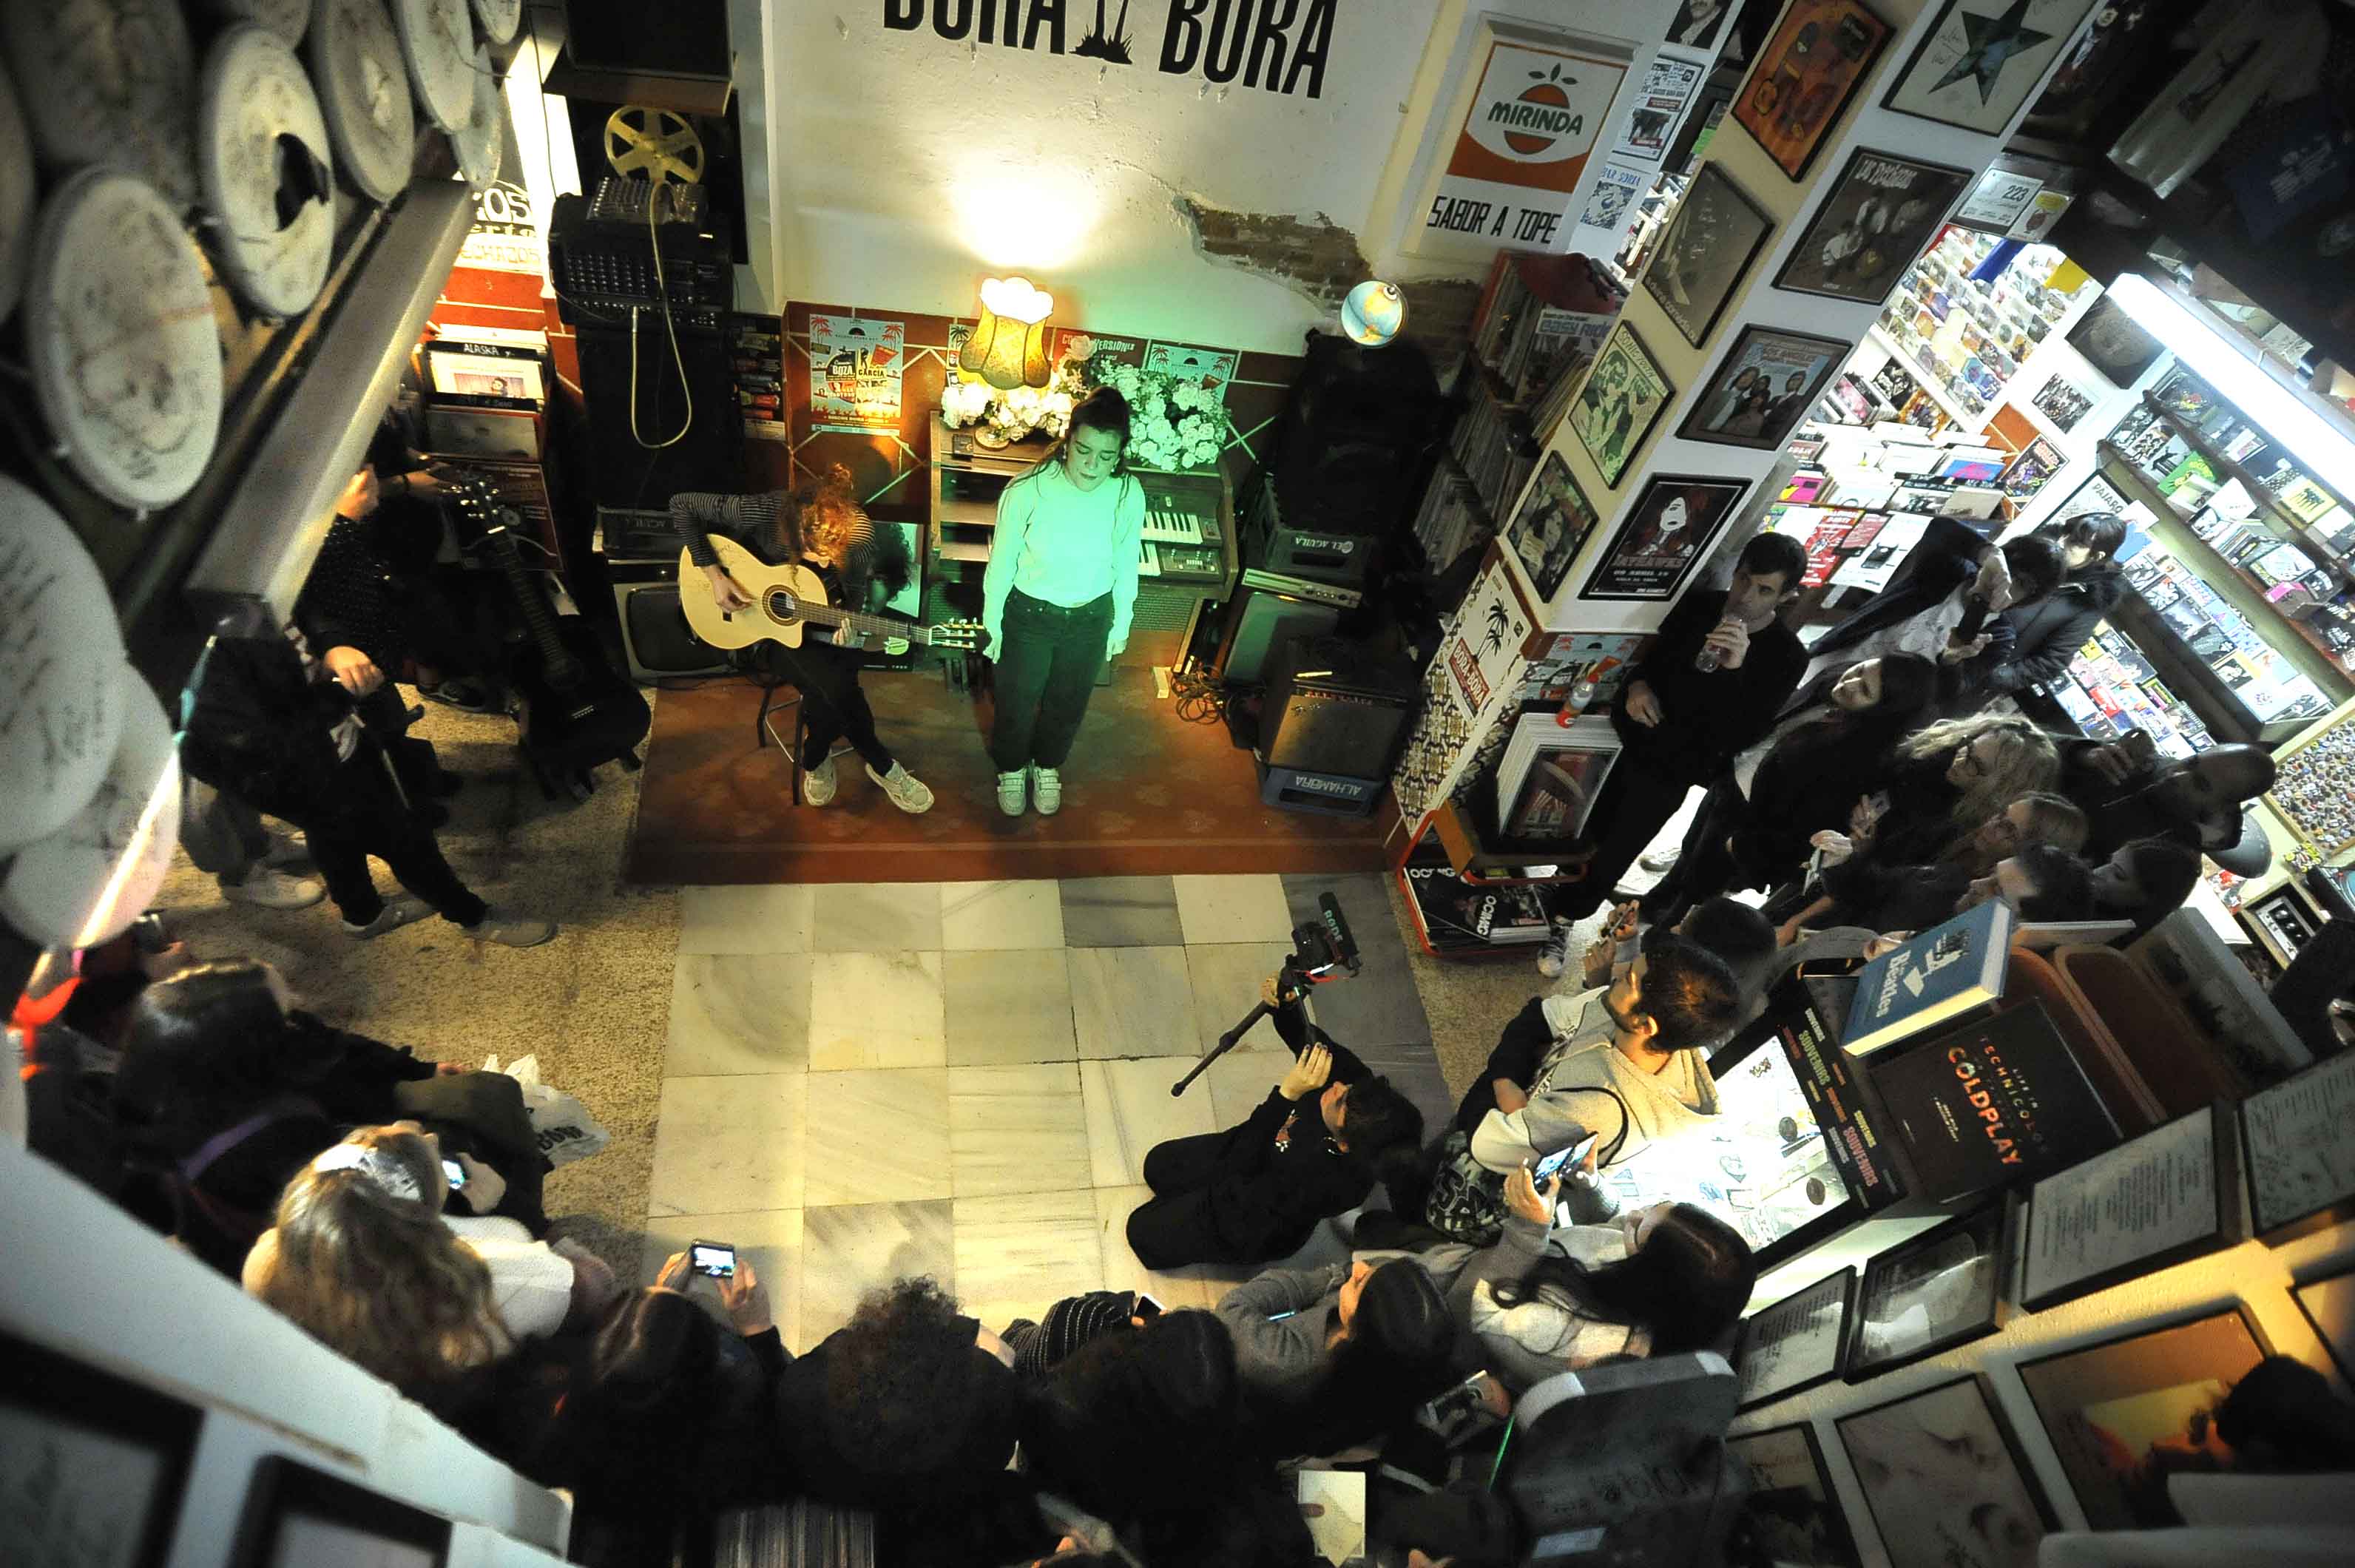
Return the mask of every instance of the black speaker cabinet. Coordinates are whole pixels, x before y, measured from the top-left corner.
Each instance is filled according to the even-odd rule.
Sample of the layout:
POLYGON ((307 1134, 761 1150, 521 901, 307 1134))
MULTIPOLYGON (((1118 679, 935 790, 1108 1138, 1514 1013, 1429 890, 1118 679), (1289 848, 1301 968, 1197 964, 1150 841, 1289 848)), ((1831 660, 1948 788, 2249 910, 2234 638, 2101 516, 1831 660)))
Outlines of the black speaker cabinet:
POLYGON ((591 483, 594 502, 601 507, 663 510, 673 494, 684 491, 737 492, 742 489, 742 421, 731 378, 731 357, 722 334, 678 332, 677 358, 661 312, 656 309, 637 313, 635 367, 633 370, 631 327, 579 327, 578 344, 590 436, 591 483), (687 432, 673 444, 655 446, 679 431, 684 423, 687 432))
POLYGON ((1414 715, 1418 689, 1410 662, 1369 655, 1354 644, 1330 637, 1293 637, 1279 660, 1271 660, 1257 752, 1267 766, 1302 773, 1366 778, 1385 777, 1414 715))
POLYGON ((611 563, 612 586, 625 655, 633 677, 647 684, 667 677, 722 673, 730 667, 726 655, 696 638, 681 607, 676 564, 617 560, 611 563))
POLYGON ((1312 335, 1303 372, 1295 383, 1270 468, 1284 524, 1311 532, 1386 536, 1403 524, 1421 494, 1433 449, 1445 427, 1436 380, 1423 350, 1409 341, 1369 350, 1341 336, 1312 335))
POLYGON ((1212 676, 1226 685, 1258 686, 1266 680, 1272 656, 1294 637, 1318 636, 1332 631, 1342 612, 1332 606, 1263 589, 1241 587, 1229 602, 1212 676))

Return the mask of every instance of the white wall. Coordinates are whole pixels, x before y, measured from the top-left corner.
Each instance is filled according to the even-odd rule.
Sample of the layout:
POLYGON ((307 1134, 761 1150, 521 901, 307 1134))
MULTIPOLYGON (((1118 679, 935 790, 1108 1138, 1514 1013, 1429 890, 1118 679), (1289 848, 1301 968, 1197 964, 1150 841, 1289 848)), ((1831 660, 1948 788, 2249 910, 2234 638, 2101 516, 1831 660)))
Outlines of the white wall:
POLYGON ((216 1568, 226 1563, 255 1462, 266 1454, 286 1454, 400 1500, 466 1524, 453 1545, 453 1564, 550 1563, 541 1551, 561 1552, 570 1527, 569 1505, 478 1450, 380 1381, 351 1364, 74 1179, 9 1142, 0 1139, 0 1328, 105 1371, 199 1406, 208 1411, 169 1563, 175 1568, 216 1568))
POLYGON ((2122 1336, 2141 1326, 2158 1326, 2244 1306, 2271 1349, 2313 1365, 2347 1392, 2328 1355, 2289 1292, 2291 1283, 2335 1275, 2355 1265, 2355 1224, 2339 1224, 2274 1249, 2256 1240, 2041 1312, 2015 1318, 1995 1336, 1852 1386, 1836 1380, 1749 1413, 1735 1423, 1734 1435, 1810 1421, 1867 1568, 1889 1563, 1832 1421, 1840 1414, 1881 1405, 1971 1371, 1989 1374, 2002 1413, 2064 1529, 2083 1530, 2086 1522, 2015 1369, 2022 1361, 2122 1336))

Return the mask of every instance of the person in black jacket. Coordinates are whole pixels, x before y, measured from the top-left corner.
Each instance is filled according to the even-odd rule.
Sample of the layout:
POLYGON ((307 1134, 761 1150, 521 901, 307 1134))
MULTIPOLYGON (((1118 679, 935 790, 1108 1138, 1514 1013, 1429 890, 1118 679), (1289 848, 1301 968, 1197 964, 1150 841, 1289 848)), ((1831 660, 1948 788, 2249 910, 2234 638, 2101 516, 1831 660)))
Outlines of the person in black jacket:
POLYGON ((2105 615, 2126 595, 2127 584, 2114 558, 2126 533, 2126 522, 2114 513, 2087 513, 2036 531, 2062 549, 2066 574, 2051 592, 2030 603, 2012 604, 1997 618, 2005 645, 1999 653, 1995 645, 1963 666, 1960 672, 1967 699, 1987 700, 2061 677, 2105 615))
POLYGON ((1798 681, 1807 656, 1796 635, 1777 619, 1781 608, 1796 599, 1805 569, 1805 549, 1789 536, 1763 532, 1744 543, 1728 589, 1689 591, 1669 613, 1642 660, 1633 667, 1610 716, 1623 746, 1585 826, 1584 836, 1594 847, 1582 880, 1556 888, 1548 898, 1553 930, 1539 956, 1539 970, 1549 977, 1560 976, 1569 961, 1570 926, 1598 908, 1646 845, 1680 808, 1690 788, 1707 785, 1724 771, 1735 754, 1764 736, 1798 681))
POLYGON ((1834 626, 1812 645, 1806 695, 1857 660, 1892 651, 1921 653, 1950 667, 1948 700, 1957 700, 1965 687, 1964 667, 1981 661, 1989 668, 2009 658, 2016 624, 1997 614, 1985 621, 1977 636, 1965 642, 1955 635, 1973 599, 1985 599, 1989 613, 2035 602, 2050 592, 2063 575, 2062 550, 2051 540, 2031 534, 1997 545, 1954 518, 1934 517, 1895 580, 1857 612, 1834 626))
POLYGON ((1819 704, 1785 709, 1773 736, 1744 752, 1710 787, 1708 798, 1689 829, 1676 866, 1644 900, 1646 915, 1656 924, 1676 926, 1690 909, 1735 887, 1772 886, 1794 874, 1806 859, 1813 833, 1847 825, 1858 779, 1877 775, 1895 741, 1924 716, 1938 693, 1938 671, 1932 660, 1917 655, 1894 653, 1852 665, 1828 687, 1819 704))
POLYGON ((1423 1127, 1419 1111, 1384 1078, 1371 1073, 1359 1058, 1307 1022, 1298 990, 1280 996, 1273 977, 1263 991, 1274 1022, 1295 1060, 1250 1119, 1224 1132, 1168 1140, 1147 1151, 1142 1174, 1156 1195, 1131 1213, 1125 1228, 1129 1245, 1146 1268, 1166 1269, 1195 1263, 1258 1263, 1276 1260, 1300 1249, 1320 1220, 1346 1212, 1364 1202, 1377 1179, 1404 1179, 1413 1170, 1423 1127))

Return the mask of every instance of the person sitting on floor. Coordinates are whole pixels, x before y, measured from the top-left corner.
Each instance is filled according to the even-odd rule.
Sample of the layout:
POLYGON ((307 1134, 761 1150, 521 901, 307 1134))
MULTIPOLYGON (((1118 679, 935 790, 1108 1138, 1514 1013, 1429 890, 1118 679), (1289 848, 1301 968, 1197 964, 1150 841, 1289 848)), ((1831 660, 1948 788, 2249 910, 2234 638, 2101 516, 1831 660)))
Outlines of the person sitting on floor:
POLYGON ((616 1299, 590 1334, 527 1348, 504 1364, 502 1383, 526 1385, 526 1397, 486 1398, 477 1419, 487 1434, 462 1420, 459 1426, 543 1485, 568 1488, 575 1498, 571 1561, 611 1565, 711 1560, 711 1519, 719 1509, 779 1501, 789 1494, 775 1474, 776 1381, 791 1360, 773 1319, 769 1299, 749 1258, 740 1256, 735 1274, 715 1282, 733 1333, 724 1333, 710 1313, 687 1293, 694 1276, 686 1253, 669 1257, 655 1285, 616 1299))
POLYGON ((265 962, 234 958, 189 966, 139 989, 128 1008, 110 1095, 110 1116, 120 1140, 124 1177, 116 1195, 127 1209, 227 1275, 237 1274, 295 1173, 352 1126, 389 1123, 406 1115, 430 1116, 450 1144, 499 1173, 501 1197, 485 1201, 489 1187, 470 1188, 461 1201, 474 1213, 497 1209, 532 1229, 545 1228, 538 1193, 545 1167, 515 1079, 432 1061, 331 1025, 296 1006, 282 975, 265 962))
POLYGON ((1362 1204, 1377 1179, 1405 1181, 1414 1169, 1423 1127, 1420 1112, 1387 1079, 1371 1073, 1353 1053, 1308 1023, 1298 990, 1278 997, 1278 979, 1264 981, 1262 999, 1295 1059, 1278 1083, 1248 1120, 1224 1132, 1168 1140, 1149 1150, 1142 1172, 1155 1196, 1130 1213, 1126 1237, 1138 1260, 1150 1269, 1166 1269, 1196 1263, 1262 1263, 1284 1257, 1304 1245, 1318 1221, 1362 1204))
POLYGON ((1596 1168, 1621 1164, 1657 1139, 1707 1125, 1720 1107, 1703 1052, 1738 1026, 1745 1004, 1738 982, 1724 961, 1684 937, 1667 933, 1646 940, 1633 962, 1604 989, 1537 998, 1507 1026, 1436 1153, 1436 1170, 1419 1216, 1430 1231, 1369 1213, 1359 1224, 1358 1244, 1420 1246, 1445 1239, 1489 1245, 1501 1221, 1502 1180, 1521 1165, 1593 1136, 1596 1168))
POLYGON ((1691 1204, 1663 1202, 1621 1216, 1610 1225, 1554 1225, 1561 1179, 1555 1177, 1540 1193, 1527 1167, 1509 1177, 1505 1190, 1509 1213, 1497 1243, 1479 1252, 1453 1246, 1426 1253, 1419 1259, 1444 1286, 1450 1313, 1465 1338, 1458 1345, 1458 1370, 1487 1369, 1516 1394, 1555 1374, 1620 1356, 1649 1356, 1722 1347, 1745 1308, 1756 1281, 1756 1264, 1747 1242, 1721 1219, 1691 1204))
POLYGON ((944 1527, 995 1486, 1013 1453, 1019 1424, 1020 1392, 1008 1349, 929 1277, 910 1277, 868 1295, 847 1324, 788 1365, 776 1383, 782 1482, 813 1499, 874 1510, 887 1531, 887 1544, 918 1539, 944 1527))
POLYGON ((1443 1298, 1427 1273, 1411 1259, 1395 1259, 1378 1266, 1365 1261, 1303 1270, 1270 1270, 1229 1292, 1214 1310, 1232 1336, 1238 1374, 1254 1445, 1270 1457, 1332 1454, 1380 1440, 1448 1382, 1453 1334, 1443 1298))
MULTIPOLYGON (((241 1270, 244 1288, 327 1345, 432 1408, 445 1408, 474 1370, 509 1355, 518 1339, 549 1335, 594 1319, 617 1293, 611 1268, 588 1254, 533 1241, 514 1221, 466 1218, 443 1211, 452 1188, 437 1139, 412 1122, 357 1129, 320 1154, 288 1183, 272 1228, 256 1242, 241 1270)), ((497 1173, 463 1155, 455 1157, 470 1189, 496 1189, 497 1173)))

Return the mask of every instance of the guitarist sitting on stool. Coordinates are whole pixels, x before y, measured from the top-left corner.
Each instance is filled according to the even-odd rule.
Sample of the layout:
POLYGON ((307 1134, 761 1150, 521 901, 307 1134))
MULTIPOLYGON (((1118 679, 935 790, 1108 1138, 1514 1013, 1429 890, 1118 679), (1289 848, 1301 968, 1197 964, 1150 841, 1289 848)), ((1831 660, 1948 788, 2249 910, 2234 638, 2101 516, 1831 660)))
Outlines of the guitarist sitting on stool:
MULTIPOLYGON (((670 500, 671 517, 691 558, 709 579, 714 600, 724 612, 746 609, 753 604, 751 594, 727 574, 710 543, 711 531, 720 528, 772 566, 807 561, 827 579, 841 609, 869 612, 906 586, 912 570, 899 528, 876 528, 852 497, 848 470, 837 464, 820 481, 795 490, 738 496, 681 492, 670 500)), ((900 810, 916 815, 931 809, 934 794, 894 759, 877 735, 872 711, 859 684, 861 635, 854 629, 812 626, 798 647, 764 644, 760 656, 801 692, 804 707, 803 797, 810 805, 824 806, 835 797, 839 784, 832 752, 837 740, 846 738, 864 761, 866 773, 900 810)), ((886 651, 903 652, 906 645, 890 639, 886 651)))

